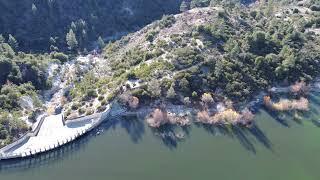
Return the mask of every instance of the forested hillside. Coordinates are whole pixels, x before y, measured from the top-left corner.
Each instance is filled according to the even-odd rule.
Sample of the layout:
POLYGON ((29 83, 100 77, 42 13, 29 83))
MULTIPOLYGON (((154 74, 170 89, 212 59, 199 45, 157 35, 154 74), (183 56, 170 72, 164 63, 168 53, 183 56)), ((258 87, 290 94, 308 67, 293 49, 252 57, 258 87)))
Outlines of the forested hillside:
POLYGON ((51 50, 63 50, 67 47, 65 35, 72 29, 76 35, 78 45, 82 50, 86 47, 92 46, 92 41, 97 40, 99 36, 104 37, 108 37, 135 30, 152 21, 160 18, 164 14, 178 13, 181 2, 181 0, 89 0, 26 0, 22 1, 18 0, 0 0, 0 31, 5 37, 11 34, 16 38, 19 43, 19 49, 26 51, 35 51, 40 50, 45 51, 49 51, 51 45, 51 50))
MULTIPOLYGON (((201 101, 206 103, 221 102, 231 109, 226 114, 240 116, 232 111, 236 104, 240 104, 249 100, 259 93, 273 86, 289 86, 297 82, 311 83, 320 73, 320 50, 319 26, 320 18, 318 1, 267 1, 263 1, 248 7, 236 2, 212 0, 205 8, 196 8, 189 10, 196 1, 185 2, 187 6, 183 14, 165 16, 160 20, 149 25, 137 32, 124 37, 120 40, 109 44, 104 50, 105 61, 101 62, 98 67, 86 75, 82 81, 78 81, 68 97, 73 100, 66 104, 67 116, 76 113, 82 114, 87 107, 81 106, 86 102, 94 102, 97 97, 102 103, 98 110, 103 108, 107 102, 121 94, 125 95, 125 104, 129 105, 138 102, 148 106, 155 102, 191 105, 201 101)), ((206 114, 204 119, 213 122, 222 123, 211 119, 206 114)), ((228 117, 230 124, 236 118, 228 117)), ((161 114, 159 110, 154 114, 161 114)))

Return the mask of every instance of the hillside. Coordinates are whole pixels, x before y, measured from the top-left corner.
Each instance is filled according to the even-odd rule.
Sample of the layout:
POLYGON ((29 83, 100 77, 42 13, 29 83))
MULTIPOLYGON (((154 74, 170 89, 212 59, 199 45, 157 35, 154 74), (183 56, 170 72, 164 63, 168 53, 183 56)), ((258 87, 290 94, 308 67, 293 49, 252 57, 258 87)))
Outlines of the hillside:
POLYGON ((14 1, 0 0, 0 32, 5 36, 12 34, 18 41, 20 45, 20 50, 28 51, 49 51, 51 45, 56 47, 62 50, 66 49, 65 37, 71 27, 75 32, 81 49, 91 46, 92 42, 97 40, 99 36, 106 37, 118 36, 124 33, 133 31, 156 19, 159 19, 164 14, 178 13, 181 1, 179 0, 167 0, 164 2, 160 0, 96 0, 92 1, 82 0, 71 1, 65 0, 42 0, 36 1, 32 0, 20 1, 14 1))
POLYGON ((251 1, 197 0, 176 1, 170 0, 163 6, 163 1, 104 1, 100 0, 90 1, 0 1, 0 25, 0 63, 0 146, 12 142, 31 128, 26 123, 33 123, 39 114, 44 112, 51 114, 62 112, 67 120, 104 111, 108 103, 117 102, 124 110, 132 112, 144 111, 149 113, 148 123, 155 128, 167 123, 187 125, 192 121, 208 124, 248 125, 252 123, 253 115, 248 105, 260 92, 270 92, 270 87, 283 86, 287 92, 291 84, 295 92, 288 97, 292 100, 273 102, 278 96, 269 95, 264 98, 266 106, 273 109, 306 111, 309 102, 305 99, 305 90, 318 76, 320 69, 320 2, 316 0, 267 2, 261 1, 248 5, 251 1), (100 36, 98 43, 103 53, 78 57, 79 53, 87 54, 86 49, 100 36), (136 30, 116 41, 108 41, 101 38, 136 30), (183 110, 182 117, 175 117, 177 107, 183 110), (47 53, 31 54, 20 50, 33 51, 43 51, 47 53), (186 118, 186 111, 196 116, 186 118), (172 15, 162 15, 179 12, 183 13, 172 15), (26 19, 19 18, 22 13, 26 19))
POLYGON ((218 5, 213 7, 201 8, 196 8, 177 15, 164 16, 162 19, 147 26, 138 32, 127 35, 120 40, 109 44, 104 50, 104 60, 100 61, 95 69, 85 76, 83 80, 77 83, 71 94, 72 104, 76 103, 77 107, 66 106, 69 115, 75 109, 81 108, 84 100, 88 107, 88 102, 99 100, 101 104, 99 108, 103 108, 104 104, 120 94, 126 95, 125 104, 133 100, 132 96, 139 99, 140 104, 150 105, 154 102, 181 104, 197 103, 207 96, 210 101, 219 102, 226 104, 238 104, 249 100, 260 92, 276 85, 289 85, 299 81, 310 82, 319 74, 320 66, 319 37, 317 33, 319 26, 319 13, 310 7, 311 2, 303 4, 282 2, 258 3, 248 8, 242 5, 222 6, 218 5))

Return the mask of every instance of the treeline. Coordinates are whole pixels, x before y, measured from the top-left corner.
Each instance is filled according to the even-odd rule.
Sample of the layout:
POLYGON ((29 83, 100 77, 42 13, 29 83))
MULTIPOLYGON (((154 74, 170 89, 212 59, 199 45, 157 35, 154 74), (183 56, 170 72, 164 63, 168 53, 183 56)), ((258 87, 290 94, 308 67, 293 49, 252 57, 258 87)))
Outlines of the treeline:
MULTIPOLYGON (((84 0, 71 1, 67 0, 38 0, 40 1, 30 0, 22 1, 16 0, 10 1, 4 0, 0 0, 0 33, 7 37, 11 33, 20 43, 19 50, 28 51, 43 51, 56 50, 65 51, 69 50, 67 45, 66 36, 72 30, 77 41, 76 48, 83 50, 91 45, 93 41, 97 40, 99 36, 106 37, 117 35, 118 32, 130 32, 160 17, 164 14, 178 13, 181 0, 168 0, 164 2, 160 0, 94 0, 90 1, 84 0)), ((73 45, 71 48, 75 48, 73 45)))

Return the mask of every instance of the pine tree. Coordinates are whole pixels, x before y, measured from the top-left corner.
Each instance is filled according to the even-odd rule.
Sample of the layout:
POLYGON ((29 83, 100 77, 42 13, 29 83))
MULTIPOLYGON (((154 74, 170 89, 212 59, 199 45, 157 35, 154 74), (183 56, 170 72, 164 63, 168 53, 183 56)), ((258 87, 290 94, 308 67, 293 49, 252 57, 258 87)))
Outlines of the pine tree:
POLYGON ((182 1, 182 2, 180 6, 180 11, 183 12, 187 11, 188 9, 188 3, 187 5, 186 1, 182 1))
POLYGON ((15 50, 19 49, 18 48, 18 43, 16 39, 10 34, 9 35, 8 44, 15 50))
POLYGON ((170 85, 172 86, 168 89, 167 96, 168 99, 175 99, 176 95, 176 93, 174 89, 174 85, 170 85))
POLYGON ((77 27, 74 21, 73 23, 72 21, 71 25, 71 29, 74 31, 78 30, 77 29, 77 27))
POLYGON ((0 35, 0 43, 4 43, 5 41, 5 39, 1 33, 0 35))
POLYGON ((103 49, 105 47, 105 43, 101 36, 99 36, 98 41, 98 45, 100 49, 103 49))
POLYGON ((32 4, 32 13, 35 15, 37 11, 37 8, 35 4, 32 4))
POLYGON ((78 46, 78 42, 76 38, 75 34, 72 29, 70 29, 66 36, 66 40, 70 50, 75 50, 78 46))

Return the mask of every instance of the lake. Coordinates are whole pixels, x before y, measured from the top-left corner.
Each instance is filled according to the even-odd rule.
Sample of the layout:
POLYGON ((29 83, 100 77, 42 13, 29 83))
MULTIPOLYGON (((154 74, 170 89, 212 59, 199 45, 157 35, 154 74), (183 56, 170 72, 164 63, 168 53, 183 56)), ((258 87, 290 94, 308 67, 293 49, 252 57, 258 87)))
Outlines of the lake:
POLYGON ((151 180, 175 179, 192 180, 199 179, 204 180, 208 179, 231 180, 235 179, 240 180, 320 180, 320 128, 318 122, 320 118, 320 94, 310 94, 311 106, 311 111, 305 114, 301 120, 295 120, 289 115, 274 116, 264 110, 259 111, 256 117, 256 127, 251 130, 238 128, 234 130, 193 125, 189 128, 183 129, 166 128, 161 131, 154 132, 141 121, 133 119, 123 120, 110 119, 100 126, 99 129, 59 149, 35 157, 22 160, 13 160, 0 162, 0 179, 7 180, 16 180, 20 179, 33 180, 54 180, 58 179, 75 180, 86 180, 90 179, 97 180, 151 180), (185 133, 185 140, 179 140, 171 137, 176 133, 185 133))

